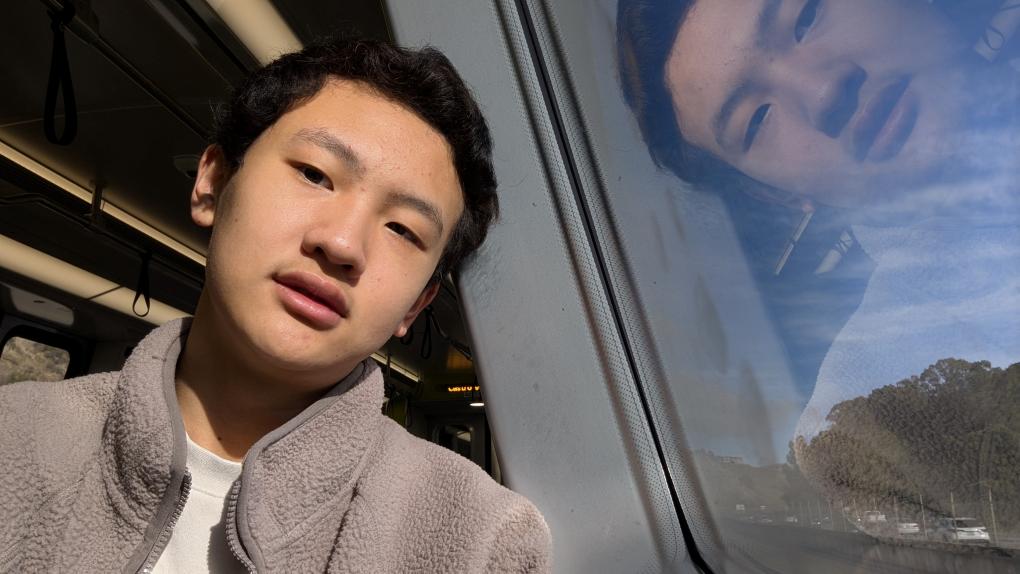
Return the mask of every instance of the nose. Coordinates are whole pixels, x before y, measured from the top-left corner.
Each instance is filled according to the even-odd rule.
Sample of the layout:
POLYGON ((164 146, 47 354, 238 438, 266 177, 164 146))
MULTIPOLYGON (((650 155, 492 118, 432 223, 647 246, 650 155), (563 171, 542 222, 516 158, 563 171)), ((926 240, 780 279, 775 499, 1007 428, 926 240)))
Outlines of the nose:
POLYGON ((773 80, 777 90, 787 95, 792 106, 799 110, 814 128, 832 138, 838 138, 858 109, 861 89, 867 78, 867 72, 853 61, 825 58, 816 53, 790 55, 774 68, 779 72, 773 80))
POLYGON ((370 232, 366 217, 358 213, 355 205, 340 215, 331 209, 315 215, 316 219, 306 232, 302 242, 302 251, 330 268, 328 271, 337 273, 340 279, 353 282, 357 280, 365 270, 370 232))

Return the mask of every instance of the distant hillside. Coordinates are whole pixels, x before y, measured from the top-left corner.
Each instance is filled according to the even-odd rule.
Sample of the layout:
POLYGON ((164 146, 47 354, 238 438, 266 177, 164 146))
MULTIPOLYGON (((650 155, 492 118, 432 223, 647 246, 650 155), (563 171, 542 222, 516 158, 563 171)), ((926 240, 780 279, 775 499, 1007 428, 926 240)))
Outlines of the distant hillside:
POLYGON ((938 361, 921 374, 874 390, 868 395, 834 405, 827 418, 831 426, 809 441, 797 438, 796 459, 805 475, 831 498, 874 500, 880 507, 905 509, 908 514, 920 514, 921 500, 927 514, 952 515, 977 517, 989 524, 993 506, 998 528, 1020 528, 1020 362, 1005 369, 991 367, 989 362, 971 362, 951 358, 938 361))
POLYGON ((6 344, 0 357, 0 385, 27 380, 44 381, 56 381, 62 379, 67 369, 69 358, 67 351, 38 343, 18 337, 13 337, 6 344))

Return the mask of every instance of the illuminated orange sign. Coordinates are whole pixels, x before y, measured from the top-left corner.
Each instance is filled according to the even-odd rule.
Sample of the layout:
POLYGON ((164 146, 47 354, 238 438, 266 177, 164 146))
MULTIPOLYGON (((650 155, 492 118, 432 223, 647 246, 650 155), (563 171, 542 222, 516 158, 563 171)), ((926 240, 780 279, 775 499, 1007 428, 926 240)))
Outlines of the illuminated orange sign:
POLYGON ((451 393, 464 393, 476 391, 480 391, 480 386, 447 386, 446 390, 451 393))

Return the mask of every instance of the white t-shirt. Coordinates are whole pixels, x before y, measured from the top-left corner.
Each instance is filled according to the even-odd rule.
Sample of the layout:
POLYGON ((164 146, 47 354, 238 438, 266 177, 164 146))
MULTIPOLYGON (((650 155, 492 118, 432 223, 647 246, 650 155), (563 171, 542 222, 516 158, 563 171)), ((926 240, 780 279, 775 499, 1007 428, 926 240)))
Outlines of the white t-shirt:
POLYGON ((174 527, 170 541, 154 566, 153 574, 224 574, 247 573, 245 568, 236 558, 228 546, 225 529, 226 501, 233 483, 239 477, 242 467, 241 463, 223 459, 192 442, 189 436, 188 440, 187 467, 192 479, 189 495, 183 510, 174 527))

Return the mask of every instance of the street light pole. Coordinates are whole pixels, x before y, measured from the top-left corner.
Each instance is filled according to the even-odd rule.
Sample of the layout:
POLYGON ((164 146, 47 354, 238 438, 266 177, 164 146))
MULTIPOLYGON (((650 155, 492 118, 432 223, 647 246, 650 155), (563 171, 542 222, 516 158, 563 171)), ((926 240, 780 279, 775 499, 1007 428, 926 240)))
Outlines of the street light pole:
POLYGON ((955 509, 955 503, 954 494, 951 490, 950 494, 951 502, 951 508, 952 518, 955 520, 957 517, 955 509))
POLYGON ((919 497, 921 512, 922 526, 922 530, 924 538, 927 539, 927 533, 926 526, 925 513, 923 499, 923 494, 919 492, 919 497))
POLYGON ((988 493, 991 513, 991 517, 993 530, 993 542, 998 544, 997 529, 995 514, 994 509, 994 505, 992 497, 992 491, 990 485, 986 485, 988 486, 988 493))

